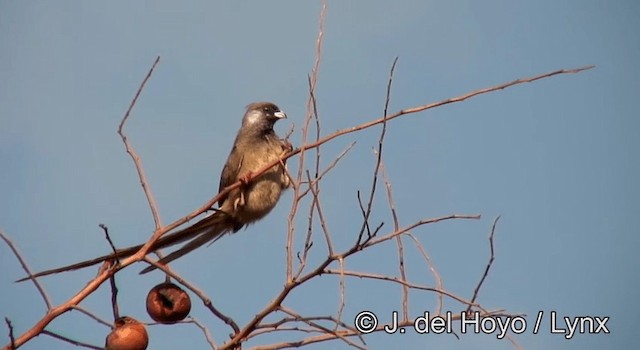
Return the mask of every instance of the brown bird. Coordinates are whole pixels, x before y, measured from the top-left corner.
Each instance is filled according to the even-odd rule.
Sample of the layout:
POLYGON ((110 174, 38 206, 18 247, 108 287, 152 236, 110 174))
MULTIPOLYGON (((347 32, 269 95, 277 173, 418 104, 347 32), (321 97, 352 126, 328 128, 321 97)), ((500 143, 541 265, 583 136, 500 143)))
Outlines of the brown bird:
MULTIPOLYGON (((243 185, 231 191, 218 201, 219 208, 211 215, 184 229, 164 235, 152 246, 151 251, 165 248, 180 243, 189 241, 179 249, 162 258, 159 262, 165 264, 178 258, 209 242, 213 242, 227 233, 234 233, 243 227, 265 217, 276 205, 282 192, 290 186, 290 180, 285 168, 280 164, 274 166, 258 177, 251 179, 253 174, 293 149, 291 144, 277 136, 273 128, 276 121, 287 117, 275 104, 268 102, 258 102, 248 105, 231 151, 221 174, 219 192, 238 181, 242 181, 243 185)), ((131 256, 143 246, 138 245, 129 248, 119 249, 116 253, 58 268, 40 272, 17 281, 22 281, 32 278, 87 267, 109 260, 131 256)), ((154 270, 155 266, 149 266, 140 272, 144 273, 154 270)))

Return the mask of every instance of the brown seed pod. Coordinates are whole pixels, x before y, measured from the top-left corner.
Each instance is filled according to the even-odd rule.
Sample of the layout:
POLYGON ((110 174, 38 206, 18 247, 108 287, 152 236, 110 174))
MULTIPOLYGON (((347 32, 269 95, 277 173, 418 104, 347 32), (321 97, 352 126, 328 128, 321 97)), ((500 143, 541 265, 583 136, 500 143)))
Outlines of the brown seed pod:
POLYGON ((106 350, 145 350, 148 345, 148 336, 144 325, 131 317, 124 316, 117 319, 114 323, 114 327, 107 337, 105 345, 106 350))
POLYGON ((147 312, 151 318, 157 322, 165 324, 172 324, 182 320, 189 314, 191 307, 191 303, 189 295, 182 289, 178 286, 168 282, 159 284, 151 289, 147 296, 146 303, 147 312))

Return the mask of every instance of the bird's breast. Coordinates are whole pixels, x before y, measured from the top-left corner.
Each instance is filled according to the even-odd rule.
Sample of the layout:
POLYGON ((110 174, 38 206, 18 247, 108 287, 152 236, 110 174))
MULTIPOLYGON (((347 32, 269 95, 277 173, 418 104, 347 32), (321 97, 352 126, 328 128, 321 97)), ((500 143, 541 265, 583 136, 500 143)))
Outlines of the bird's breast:
MULTIPOLYGON (((283 189, 290 187, 290 181, 282 165, 278 164, 273 166, 263 174, 255 178, 247 185, 239 188, 233 201, 234 205, 233 216, 236 221, 243 224, 248 224, 260 219, 269 213, 276 206, 283 189)), ((237 177, 242 177, 249 173, 257 172, 269 164, 271 164, 281 156, 285 151, 283 147, 282 141, 273 135, 267 135, 263 141, 253 145, 253 152, 245 154, 241 169, 237 177)))
POLYGON ((236 212, 238 220, 244 223, 250 223, 260 219, 266 215, 274 208, 278 201, 282 191, 282 187, 279 181, 275 181, 276 174, 268 172, 253 182, 249 184, 248 188, 244 190, 245 201, 244 206, 240 207, 236 212))

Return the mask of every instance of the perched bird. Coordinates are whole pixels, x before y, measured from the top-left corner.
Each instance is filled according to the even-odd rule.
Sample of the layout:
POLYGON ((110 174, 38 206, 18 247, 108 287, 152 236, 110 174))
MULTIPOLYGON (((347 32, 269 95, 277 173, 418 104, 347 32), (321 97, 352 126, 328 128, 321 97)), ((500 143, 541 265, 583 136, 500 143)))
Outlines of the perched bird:
MULTIPOLYGON (((252 178, 253 174, 292 150, 291 144, 277 136, 273 128, 275 123, 287 116, 275 104, 268 102, 258 102, 248 105, 233 146, 221 174, 219 192, 238 181, 244 183, 218 200, 219 207, 213 214, 206 217, 189 227, 164 235, 152 246, 151 251, 165 248, 183 242, 187 242, 182 247, 162 258, 159 262, 165 264, 178 258, 207 243, 214 241, 226 234, 236 232, 243 227, 265 217, 276 205, 282 192, 290 186, 290 180, 283 164, 277 164, 259 176, 252 178)), ((31 276, 36 277, 87 267, 104 261, 131 256, 143 246, 141 245, 117 250, 116 253, 70 265, 37 273, 31 276)), ((146 273, 156 268, 150 265, 140 273, 146 273)), ((18 280, 23 281, 29 278, 18 280)))

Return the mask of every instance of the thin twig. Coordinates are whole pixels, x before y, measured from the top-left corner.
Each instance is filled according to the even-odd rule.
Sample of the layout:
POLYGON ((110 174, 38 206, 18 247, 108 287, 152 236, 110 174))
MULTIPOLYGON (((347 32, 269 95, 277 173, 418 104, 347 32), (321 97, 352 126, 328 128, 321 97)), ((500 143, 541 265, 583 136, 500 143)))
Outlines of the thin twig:
POLYGON ((118 128, 118 132, 125 146, 126 151, 131 157, 134 163, 142 187, 146 197, 154 219, 156 231, 157 230, 162 227, 161 221, 158 208, 147 178, 145 174, 141 159, 135 150, 130 144, 127 137, 124 132, 124 127, 130 115, 130 114, 147 82, 151 76, 161 57, 157 56, 155 61, 140 85, 123 118, 118 128))
MULTIPOLYGON (((31 277, 32 273, 25 260, 20 253, 17 248, 4 232, 0 228, 0 236, 12 251, 19 262, 21 266, 27 275, 31 277)), ((49 297, 39 281, 35 278, 31 278, 31 279, 42 298, 46 306, 47 310, 51 310, 52 304, 50 297, 49 297)))
MULTIPOLYGON (((338 130, 326 136, 315 142, 309 144, 305 144, 299 148, 282 157, 283 161, 297 154, 317 147, 338 137, 372 127, 376 125, 384 123, 402 116, 421 112, 448 104, 460 102, 477 96, 501 90, 517 85, 528 83, 558 75, 579 73, 596 67, 591 65, 574 69, 562 69, 530 77, 517 79, 513 81, 493 86, 472 91, 463 95, 431 103, 409 108, 406 108, 392 114, 364 123, 348 128, 338 130)), ((280 161, 274 161, 264 167, 265 171, 278 163, 280 161)), ((260 174, 256 173, 255 178, 260 174)))
POLYGON ((108 322, 90 312, 82 307, 78 305, 72 307, 72 309, 77 311, 83 314, 99 323, 104 325, 110 328, 113 326, 113 322, 108 322))
POLYGON ((399 235, 405 234, 407 232, 417 227, 427 224, 436 223, 442 221, 456 219, 469 219, 478 220, 482 217, 479 215, 467 215, 454 214, 435 218, 421 220, 414 223, 410 225, 390 233, 384 236, 378 237, 369 241, 364 245, 367 247, 373 246, 394 238, 399 235))
MULTIPOLYGON (((346 286, 345 275, 341 273, 339 280, 340 301, 337 314, 336 316, 337 320, 341 320, 344 309, 346 305, 346 286)), ((340 258, 336 261, 338 261, 339 269, 340 273, 344 271, 344 258, 340 258)))
POLYGON ((516 349, 517 350, 523 350, 523 349, 520 345, 513 337, 508 334, 505 336, 508 341, 512 343, 512 344, 516 349))
MULTIPOLYGON (((300 323, 301 319, 294 317, 284 317, 279 320, 271 323, 261 323, 251 335, 247 339, 253 338, 260 334, 275 332, 285 330, 293 330, 310 333, 316 332, 317 333, 322 333, 317 330, 310 328, 289 327, 284 325, 291 323, 300 323)), ((339 327, 350 330, 357 331, 355 327, 350 326, 343 322, 331 316, 305 316, 301 318, 308 320, 329 321, 339 328, 339 327)), ((364 337, 359 337, 362 343, 365 344, 364 337)), ((281 311, 280 307, 277 311, 281 311)))
POLYGON ((313 206, 318 214, 320 220, 320 224, 324 235, 328 253, 329 255, 333 255, 334 251, 330 232, 321 207, 319 197, 319 188, 313 185, 318 183, 318 181, 314 181, 312 182, 309 174, 307 171, 307 175, 311 186, 309 187, 312 192, 314 205, 313 206))
POLYGON ((447 291, 432 287, 424 286, 401 280, 400 278, 389 276, 357 271, 327 269, 326 269, 322 272, 326 274, 349 276, 365 279, 370 279, 386 281, 396 283, 407 287, 413 289, 433 292, 444 295, 465 305, 469 305, 480 308, 481 310, 486 311, 480 307, 481 306, 447 291))
MULTIPOLYGON (((361 196, 361 192, 358 190, 356 193, 356 197, 358 201, 360 212, 363 217, 363 227, 366 229, 367 235, 369 239, 372 237, 372 233, 369 224, 367 215, 366 210, 363 204, 361 196)), ((361 229, 358 234, 358 236, 356 242, 357 244, 361 244, 363 236, 364 236, 365 230, 361 229)))
MULTIPOLYGON (((326 333, 315 336, 309 337, 296 341, 288 341, 266 345, 259 346, 251 348, 253 350, 275 350, 291 348, 299 348, 311 344, 319 343, 346 337, 360 336, 359 331, 349 330, 342 330, 334 333, 326 333)), ((411 321, 399 321, 395 326, 399 329, 409 327, 409 328, 414 326, 414 321, 410 320, 411 321)), ((480 317, 497 316, 516 316, 514 315, 501 314, 496 312, 487 312, 479 315, 480 317)), ((391 326, 390 324, 379 324, 375 329, 371 330, 371 333, 378 332, 383 332, 385 328, 391 326)), ((455 321, 460 320, 461 316, 458 312, 458 314, 452 314, 451 319, 455 321)), ((433 315, 436 316, 443 316, 441 315, 433 315)))
MULTIPOLYGON (((314 201, 316 201, 317 196, 313 186, 317 182, 321 181, 325 175, 329 173, 332 169, 336 167, 338 163, 352 148, 356 144, 353 142, 348 146, 314 179, 309 181, 308 188, 303 194, 303 195, 310 191, 314 196, 314 201)), ((295 278, 299 277, 304 270, 310 249, 313 244, 311 239, 312 235, 311 225, 309 225, 303 248, 302 256, 298 253, 300 264, 295 274, 295 278)), ((325 241, 329 255, 333 255, 334 250, 332 241, 330 235, 326 227, 322 229, 325 234, 325 241)), ((320 204, 319 200, 317 204, 318 210, 317 208, 321 221, 321 225, 327 226, 326 225, 320 204)))
MULTIPOLYGON (((388 204, 390 209, 394 224, 394 230, 398 230, 400 226, 392 191, 391 184, 389 177, 385 170, 384 163, 381 159, 379 167, 382 175, 386 191, 388 204)), ((400 276, 401 279, 406 282, 407 280, 405 261, 404 245, 402 241, 402 236, 396 237, 396 242, 398 257, 398 264, 400 276)), ((402 289, 402 295, 401 299, 402 303, 402 320, 406 322, 409 318, 409 288, 403 284, 402 289)))
MULTIPOLYGON (((103 231, 105 235, 105 237, 109 244, 111 248, 113 253, 116 254, 117 252, 117 250, 110 236, 108 231, 108 227, 104 224, 100 223, 99 226, 103 231)), ((119 260, 116 256, 116 260, 119 264, 119 260)))
POLYGON ((200 322, 195 318, 194 317, 190 317, 190 319, 182 321, 185 323, 189 323, 193 324, 199 328, 203 333, 205 337, 206 341, 207 341, 211 348, 215 350, 217 346, 209 330, 200 322))
MULTIPOLYGON (((489 260, 486 266, 483 274, 480 280, 475 289, 471 300, 474 303, 484 282, 487 277, 495 258, 494 251, 494 243, 493 239, 497 223, 501 216, 497 216, 493 223, 491 231, 489 236, 490 256, 489 260)), ((467 312, 471 312, 471 306, 467 307, 467 312)))
POLYGON ((119 319, 120 317, 118 304, 117 300, 118 290, 115 279, 115 274, 113 274, 109 277, 111 293, 111 298, 112 310, 114 318, 114 321, 119 319))
POLYGON ((9 318, 7 317, 5 317, 5 322, 7 326, 9 335, 10 342, 10 346, 11 350, 13 350, 17 347, 15 345, 14 330, 13 326, 9 318))
POLYGON ((90 344, 74 340, 64 336, 58 334, 47 330, 43 330, 41 334, 47 335, 60 340, 64 341, 73 345, 90 349, 101 350, 105 349, 103 347, 97 346, 90 344))
MULTIPOLYGON (((336 330, 332 330, 326 327, 324 327, 308 318, 303 317, 297 313, 290 309, 282 306, 278 308, 279 310, 295 318, 299 321, 307 324, 311 327, 318 329, 324 333, 322 334, 332 334, 343 341, 347 344, 351 346, 359 349, 366 350, 364 347, 351 341, 345 337, 341 336, 341 334, 336 330)), ((335 320, 328 318, 335 323, 337 328, 339 324, 339 319, 335 320)))
MULTIPOLYGON (((429 255, 424 247, 420 241, 410 232, 406 234, 414 243, 414 244, 421 254, 434 278, 437 290, 444 290, 444 286, 442 278, 432 261, 429 255)), ((444 303, 443 294, 438 294, 437 297, 438 301, 436 309, 436 313, 440 314, 442 311, 444 303)))
MULTIPOLYGON (((315 103, 315 89, 317 84, 319 68, 322 58, 322 50, 324 34, 324 26, 327 8, 327 3, 323 0, 319 18, 319 26, 315 49, 316 49, 315 60, 311 73, 308 78, 309 88, 309 97, 307 101, 307 113, 301 134, 301 143, 306 144, 308 137, 310 121, 315 116, 316 121, 317 137, 319 137, 319 119, 317 113, 317 107, 315 103)), ((288 220, 288 229, 286 249, 286 280, 289 281, 293 278, 293 259, 294 224, 294 220, 300 201, 302 197, 299 192, 299 188, 295 188, 293 201, 288 220)), ((298 163, 297 181, 302 182, 305 166, 305 152, 301 149, 298 163)), ((320 151, 317 149, 317 164, 319 164, 320 151)))
MULTIPOLYGON (((366 229, 370 238, 369 218, 372 210, 375 195, 380 165, 387 125, 387 111, 390 100, 391 85, 393 79, 393 75, 398 58, 396 56, 391 67, 387 87, 384 110, 383 111, 382 126, 378 142, 378 148, 376 162, 374 168, 370 192, 366 207, 366 210, 363 210, 363 223, 360 230, 359 241, 366 229)), ((360 202, 359 195, 358 198, 360 202)), ((360 205, 362 207, 361 202, 360 205)))

